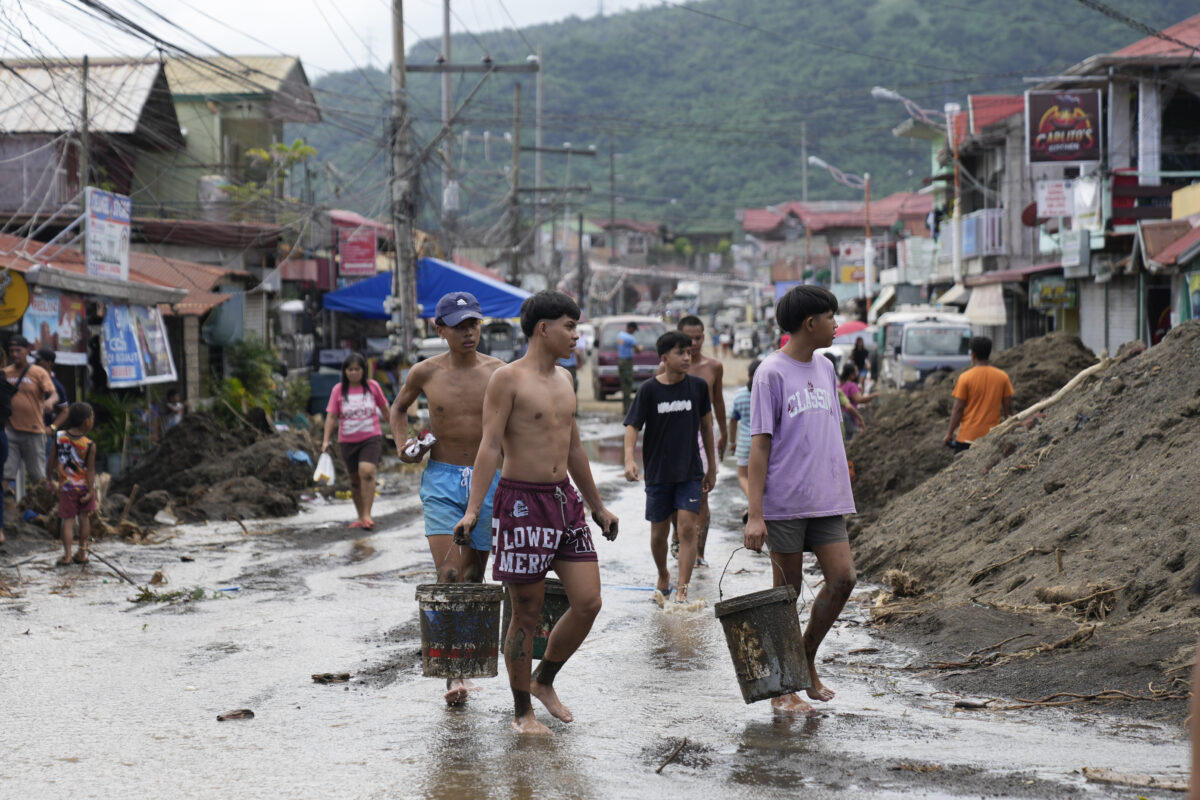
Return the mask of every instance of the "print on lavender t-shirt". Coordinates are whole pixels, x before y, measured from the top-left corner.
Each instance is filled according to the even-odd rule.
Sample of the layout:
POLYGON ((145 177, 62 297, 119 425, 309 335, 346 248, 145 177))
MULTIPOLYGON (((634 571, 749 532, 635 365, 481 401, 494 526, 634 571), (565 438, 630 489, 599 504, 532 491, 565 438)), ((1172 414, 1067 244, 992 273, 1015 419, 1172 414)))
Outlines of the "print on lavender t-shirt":
POLYGON ((798 362, 778 350, 763 361, 754 376, 751 400, 751 435, 769 434, 772 438, 763 499, 763 517, 768 520, 807 518, 853 514, 855 509, 841 428, 841 411, 838 399, 836 373, 828 359, 816 356, 809 362, 798 362))
POLYGON ((364 391, 361 387, 351 387, 347 396, 343 398, 341 382, 335 384, 328 403, 326 413, 337 413, 339 417, 339 427, 338 440, 344 443, 360 442, 382 434, 376 408, 387 412, 388 404, 378 383, 373 380, 367 380, 368 391, 364 391))

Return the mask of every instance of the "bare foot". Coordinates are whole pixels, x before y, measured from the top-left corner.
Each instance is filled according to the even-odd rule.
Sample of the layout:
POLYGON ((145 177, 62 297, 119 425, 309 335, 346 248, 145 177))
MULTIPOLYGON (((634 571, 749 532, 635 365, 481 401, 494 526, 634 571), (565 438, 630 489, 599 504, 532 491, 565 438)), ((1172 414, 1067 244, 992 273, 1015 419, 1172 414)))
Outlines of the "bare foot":
POLYGON ((823 702, 828 702, 834 698, 835 692, 824 685, 817 676, 814 670, 810 669, 811 677, 811 685, 806 691, 809 698, 823 702))
POLYGON ((781 712, 797 714, 815 714, 816 712, 814 708, 796 693, 793 693, 783 696, 772 698, 771 703, 773 709, 781 712))
POLYGON ((444 696, 445 702, 450 706, 456 706, 466 701, 470 689, 464 685, 464 681, 460 679, 455 679, 450 681, 446 692, 444 696))
POLYGON ((481 687, 477 685, 472 681, 468 679, 461 679, 461 685, 469 692, 476 692, 481 691, 481 687))
POLYGON ((688 584, 680 584, 676 589, 674 599, 676 603, 685 604, 688 602, 688 584))
POLYGON ((535 680, 530 683, 530 693, 542 703, 550 714, 561 721, 568 723, 573 722, 573 715, 560 701, 553 687, 540 683, 535 680))
POLYGON ((514 732, 521 734, 548 735, 553 735, 551 730, 537 720, 532 709, 520 718, 514 718, 511 723, 511 727, 514 732))

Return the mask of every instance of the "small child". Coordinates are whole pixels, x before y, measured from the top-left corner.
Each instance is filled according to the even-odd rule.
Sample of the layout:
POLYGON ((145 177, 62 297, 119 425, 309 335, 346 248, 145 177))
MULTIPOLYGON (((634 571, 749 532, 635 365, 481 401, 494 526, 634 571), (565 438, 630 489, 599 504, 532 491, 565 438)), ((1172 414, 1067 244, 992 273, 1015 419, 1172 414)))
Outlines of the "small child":
POLYGON ((95 477, 95 445, 86 435, 94 425, 93 407, 83 402, 75 402, 69 407, 64 428, 57 432, 55 446, 58 465, 58 483, 59 513, 64 556, 56 563, 61 567, 72 563, 86 564, 88 560, 88 547, 90 532, 89 514, 97 509, 94 481, 95 477), (73 531, 77 516, 79 520, 79 546, 72 558, 73 531))
MULTIPOLYGON (((729 425, 730 435, 735 443, 735 455, 737 466, 738 483, 744 495, 748 496, 748 468, 751 444, 750 422, 751 410, 751 389, 755 372, 761 362, 757 358, 748 363, 746 385, 737 391, 733 399, 729 425)), ((744 513, 742 523, 749 521, 744 513)))

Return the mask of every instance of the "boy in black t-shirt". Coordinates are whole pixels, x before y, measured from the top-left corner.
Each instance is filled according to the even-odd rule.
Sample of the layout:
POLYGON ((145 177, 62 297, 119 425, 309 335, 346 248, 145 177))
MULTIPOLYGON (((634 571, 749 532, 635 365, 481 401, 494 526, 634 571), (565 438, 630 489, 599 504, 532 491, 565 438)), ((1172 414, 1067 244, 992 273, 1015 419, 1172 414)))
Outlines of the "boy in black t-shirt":
POLYGON ((651 550, 658 572, 657 588, 666 597, 670 592, 670 575, 667 565, 667 549, 672 515, 677 513, 680 543, 678 583, 674 598, 677 603, 687 603, 688 584, 696 560, 699 512, 702 495, 712 489, 716 478, 710 397, 707 382, 689 374, 692 340, 680 331, 669 331, 658 339, 657 348, 664 370, 639 388, 625 419, 626 431, 624 440, 625 478, 632 482, 641 478, 635 456, 638 431, 645 426, 643 453, 647 499, 646 518, 651 524, 651 550), (697 432, 702 433, 708 468, 702 467, 697 440, 697 432))

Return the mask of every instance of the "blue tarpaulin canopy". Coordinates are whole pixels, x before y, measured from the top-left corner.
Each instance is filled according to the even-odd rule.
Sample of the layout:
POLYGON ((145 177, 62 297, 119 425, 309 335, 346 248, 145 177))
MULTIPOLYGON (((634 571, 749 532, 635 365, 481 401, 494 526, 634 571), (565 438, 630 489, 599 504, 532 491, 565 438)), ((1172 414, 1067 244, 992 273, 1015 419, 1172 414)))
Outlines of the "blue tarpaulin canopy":
MULTIPOLYGON (((417 263, 417 302, 422 306, 421 317, 432 317, 437 301, 445 294, 456 291, 470 292, 479 300, 484 315, 489 317, 508 318, 519 317, 522 303, 530 293, 464 267, 434 258, 422 258, 417 263)), ((326 294, 322 306, 328 310, 350 313, 362 317, 376 319, 388 319, 392 316, 385 308, 385 299, 391 295, 393 275, 389 271, 326 294)))

